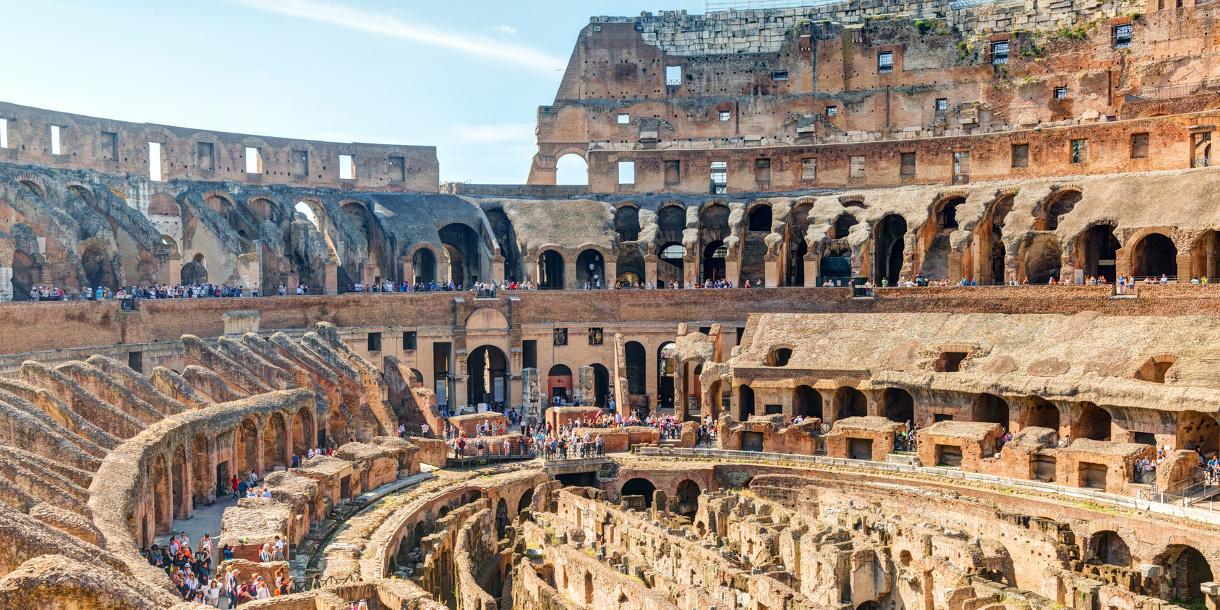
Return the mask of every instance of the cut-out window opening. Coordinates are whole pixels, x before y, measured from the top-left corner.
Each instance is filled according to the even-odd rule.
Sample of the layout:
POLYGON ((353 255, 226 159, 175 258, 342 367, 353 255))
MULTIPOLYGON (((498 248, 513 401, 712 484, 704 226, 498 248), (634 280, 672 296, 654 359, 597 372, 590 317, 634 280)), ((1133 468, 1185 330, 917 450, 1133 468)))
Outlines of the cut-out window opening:
POLYGON ((992 61, 993 65, 998 65, 1007 64, 1009 59, 1009 41, 998 41, 992 43, 991 49, 992 53, 992 61))
POLYGON ((631 185, 635 184, 635 161, 619 161, 617 165, 618 173, 618 184, 623 185, 631 185))
POLYGON ((938 112, 943 112, 947 110, 948 105, 947 98, 937 98, 935 101, 935 110, 938 112))
POLYGON ((61 127, 57 125, 51 125, 50 128, 51 151, 52 155, 62 155, 61 127))
POLYGON ((894 57, 892 51, 884 51, 878 53, 877 59, 878 71, 880 73, 892 73, 894 66, 894 57))
POLYGON ((682 66, 666 66, 665 71, 666 86, 680 86, 682 79, 682 66))
POLYGON ((417 349, 417 336, 415 331, 404 331, 402 335, 403 351, 409 351, 417 349))
POLYGON ((389 177, 391 181, 398 182, 404 182, 406 179, 405 158, 401 156, 389 156, 389 177))
POLYGON ((1013 144, 1011 150, 1011 166, 1014 168, 1023 168, 1028 166, 1029 148, 1029 144, 1013 144))
POLYGON ((802 160, 802 180, 811 181, 816 181, 817 177, 817 158, 807 158, 802 160))
POLYGON ((1087 140, 1083 139, 1075 139, 1070 141, 1070 163, 1076 164, 1087 162, 1087 140))
POLYGON ((726 122, 732 119, 732 115, 731 111, 719 111, 719 121, 726 122))
POLYGON ((339 154, 339 176, 341 180, 354 180, 356 172, 355 161, 353 155, 339 154))
POLYGON ((1065 86, 1054 87, 1053 93, 1054 99, 1068 99, 1068 88, 1065 86))
POLYGON ((766 364, 768 366, 777 367, 786 366, 791 358, 792 350, 789 348, 782 347, 773 349, 768 356, 766 364))
POLYGON ((1149 141, 1149 133, 1137 133, 1131 135, 1131 158, 1144 158, 1148 157, 1149 141))
POLYGON ((851 156, 849 159, 849 178, 862 178, 865 174, 865 156, 851 156))
POLYGON ((914 178, 916 171, 916 152, 904 152, 900 154, 900 177, 905 178, 914 178))
POLYGON ((781 71, 774 71, 772 74, 772 80, 778 82, 787 81, 789 77, 788 71, 785 70, 781 71))
POLYGON ((1119 25, 1114 27, 1112 32, 1113 40, 1113 48, 1120 49, 1127 48, 1131 45, 1133 34, 1133 26, 1129 24, 1119 25))
POLYGON ((825 113, 827 117, 833 117, 837 116, 837 106, 826 106, 825 113))
POLYGON ((149 177, 151 181, 163 181, 162 168, 161 144, 157 142, 149 142, 149 177))
POLYGON ((215 165, 214 146, 212 142, 198 142, 196 146, 196 157, 198 167, 202 170, 209 171, 213 170, 215 165))
POLYGON ((617 124, 630 124, 630 118, 629 114, 625 113, 619 113, 617 116, 617 124))
POLYGON ((963 351, 944 351, 939 356, 935 363, 935 370, 938 372, 959 372, 963 361, 967 358, 968 353, 963 351))
POLYGON ((727 162, 723 161, 715 161, 710 163, 710 172, 711 194, 725 194, 727 191, 727 162))
POLYGON ((248 174, 261 174, 263 171, 263 164, 259 149, 255 147, 244 147, 245 172, 248 174))

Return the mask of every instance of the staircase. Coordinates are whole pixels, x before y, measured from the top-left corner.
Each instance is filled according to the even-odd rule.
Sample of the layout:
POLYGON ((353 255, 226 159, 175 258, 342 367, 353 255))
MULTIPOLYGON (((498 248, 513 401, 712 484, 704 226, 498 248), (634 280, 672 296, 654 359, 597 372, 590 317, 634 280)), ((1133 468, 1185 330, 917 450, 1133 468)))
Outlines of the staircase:
POLYGON ((936 236, 924 258, 921 268, 922 274, 929 280, 940 280, 948 277, 948 260, 950 249, 950 229, 946 229, 936 236))

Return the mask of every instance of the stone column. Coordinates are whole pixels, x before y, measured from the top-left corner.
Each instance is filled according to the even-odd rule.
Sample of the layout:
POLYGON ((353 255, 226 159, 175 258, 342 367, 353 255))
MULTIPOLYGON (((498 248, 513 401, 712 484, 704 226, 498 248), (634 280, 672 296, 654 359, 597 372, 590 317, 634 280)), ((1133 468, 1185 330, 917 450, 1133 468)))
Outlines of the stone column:
POLYGON ((11 267, 0 267, 0 302, 11 301, 13 298, 13 288, 11 282, 13 272, 11 267))
POLYGON ((409 256, 405 256, 401 258, 400 266, 401 272, 400 276, 401 280, 409 283, 413 283, 415 270, 413 264, 413 258, 409 256))
POLYGON ((1201 591, 1204 593, 1205 603, 1207 610, 1220 610, 1220 583, 1216 582, 1207 582, 1201 584, 1201 591))
POLYGON ((577 261, 575 256, 564 257, 564 277, 563 288, 568 289, 584 288, 577 285, 577 261))
POLYGON ((809 287, 817 287, 817 279, 820 263, 820 257, 816 254, 810 253, 803 257, 804 273, 804 286, 809 287))
POLYGON ((539 259, 537 255, 527 255, 524 257, 525 275, 525 280, 537 286, 539 280, 538 275, 538 269, 539 259))
POLYGON ((498 254, 492 259, 491 274, 491 281, 498 283, 504 281, 505 277, 505 260, 502 254, 498 254))
POLYGON ((659 257, 654 254, 649 254, 644 257, 644 280, 646 285, 650 284, 655 286, 657 281, 657 268, 659 257))
POLYGON ((614 288, 617 284, 617 261, 607 257, 603 264, 603 285, 607 288, 614 288))
POLYGON ((765 287, 770 288, 779 287, 782 276, 782 258, 776 255, 768 254, 765 258, 764 263, 765 275, 764 279, 765 287))
MULTIPOLYGON (((325 265, 324 274, 324 285, 321 289, 321 294, 332 295, 338 295, 337 264, 331 263, 325 265)), ((310 294, 319 294, 318 287, 310 286, 310 294)))

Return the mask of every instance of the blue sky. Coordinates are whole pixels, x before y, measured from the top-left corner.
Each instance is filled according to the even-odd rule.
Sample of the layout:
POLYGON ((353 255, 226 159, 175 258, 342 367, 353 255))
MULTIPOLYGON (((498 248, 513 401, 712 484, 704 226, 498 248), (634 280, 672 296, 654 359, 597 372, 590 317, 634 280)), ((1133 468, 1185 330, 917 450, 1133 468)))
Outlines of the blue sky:
POLYGON ((532 1, 396 2, 389 0, 220 0, 172 1, 2 0, 7 50, 0 99, 20 104, 124 120, 247 133, 326 140, 435 145, 440 156, 442 180, 523 184, 534 149, 535 107, 551 102, 577 34, 592 15, 637 15, 643 10, 680 9, 702 13, 703 0, 667 0, 665 6, 633 1, 532 1))

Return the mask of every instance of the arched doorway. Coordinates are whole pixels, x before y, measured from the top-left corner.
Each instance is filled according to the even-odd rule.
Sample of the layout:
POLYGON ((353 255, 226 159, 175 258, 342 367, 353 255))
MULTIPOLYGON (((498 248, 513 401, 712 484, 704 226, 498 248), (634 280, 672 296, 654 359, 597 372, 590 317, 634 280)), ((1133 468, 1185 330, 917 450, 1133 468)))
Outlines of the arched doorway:
POLYGON ((1170 238, 1160 233, 1150 233, 1136 243, 1133 250, 1131 267, 1135 276, 1140 277, 1157 277, 1164 275, 1173 278, 1177 276, 1177 251, 1176 247, 1170 238))
POLYGON ((812 201, 802 200, 795 204, 789 215, 785 228, 786 260, 786 271, 784 281, 784 286, 805 286, 805 278, 804 259, 808 252, 808 243, 806 239, 809 226, 811 222, 810 215, 813 206, 812 201))
POLYGON ((467 405, 503 405, 507 396, 508 384, 508 376, 507 355, 499 348, 488 344, 477 348, 470 353, 467 359, 467 405))
POLYGON ((577 154, 573 153, 569 153, 561 156, 556 163, 556 184, 561 185, 582 185, 586 186, 589 184, 587 164, 584 158, 577 154))
POLYGON ((620 246, 617 256, 616 271, 617 275, 614 279, 618 287, 636 287, 645 279, 645 267, 644 258, 639 244, 630 243, 620 246))
POLYGON ((959 226, 956 211, 965 201, 965 197, 951 197, 943 199, 936 205, 928 223, 919 234, 924 248, 920 271, 926 277, 933 280, 949 278, 949 258, 951 251, 950 236, 959 226))
POLYGON ((592 368, 594 376, 594 404, 599 407, 604 408, 608 407, 610 395, 609 380, 609 372, 606 366, 599 363, 595 363, 589 366, 592 368))
POLYGON ((971 419, 977 422, 985 422, 997 424, 1008 430, 1010 420, 1009 405, 1004 399, 996 395, 984 393, 977 396, 973 401, 971 419))
POLYGON ((1003 241, 1003 227, 1016 199, 1013 195, 1006 195, 994 201, 986 218, 977 225, 975 238, 978 244, 977 252, 981 259, 977 267, 977 280, 979 284, 1001 284, 1005 281, 1006 271, 1006 248, 1003 241))
POLYGON ((183 265, 180 271, 180 280, 182 284, 190 286, 206 284, 208 279, 208 273, 205 264, 204 255, 196 252, 191 261, 183 265))
POLYGON ((587 249, 580 252, 577 259, 576 280, 579 287, 590 288, 606 288, 603 256, 599 251, 592 249, 587 249))
POLYGON ((546 250, 540 255, 538 263, 538 284, 540 289, 555 290, 559 290, 564 288, 564 263, 562 255, 553 250, 546 250))
POLYGON ((658 253, 657 277, 658 287, 681 287, 684 282, 684 258, 687 250, 679 243, 670 243, 661 247, 658 253))
POLYGON ((1104 277, 1110 284, 1116 280, 1116 255, 1120 245, 1114 233, 1114 226, 1103 224, 1093 226, 1080 235, 1077 242, 1077 252, 1078 264, 1086 277, 1104 277))
POLYGON ((704 248, 703 253, 703 268, 702 281, 716 281, 725 279, 726 275, 726 263, 728 248, 720 239, 707 244, 704 248))
POLYGON ((702 266, 700 276, 700 281, 725 279, 725 262, 727 255, 727 249, 722 241, 730 234, 729 221, 730 211, 728 206, 714 201, 704 206, 699 215, 699 241, 702 266))
POLYGON ((454 284, 468 287, 480 280, 480 235, 468 225, 459 223, 452 223, 441 228, 438 233, 441 241, 450 259, 449 272, 449 278, 454 284))
POLYGON ((559 397, 562 401, 569 402, 572 397, 572 371, 567 365, 561 364, 556 364, 549 369, 547 386, 548 388, 548 396, 552 398, 559 397))
POLYGON ((1083 438, 1101 441, 1111 441, 1112 416, 1108 411, 1091 402, 1080 403, 1077 413, 1071 436, 1077 438, 1083 438))
POLYGON ((1214 581, 1212 570, 1207 560, 1199 550, 1187 545, 1176 544, 1171 546, 1154 562, 1163 567, 1169 586, 1168 599, 1182 600, 1191 604, 1202 603, 1203 594, 1200 588, 1203 583, 1214 581))
POLYGON ((509 281, 521 281, 524 277, 524 270, 522 264, 519 244, 516 238, 514 226, 502 209, 493 208, 485 210, 485 215, 490 225, 501 255, 504 259, 504 280, 509 281))
POLYGON ((738 420, 743 421, 748 420, 756 411, 754 391, 747 385, 742 384, 739 388, 738 392, 739 414, 738 420))
POLYGON ((874 284, 881 285, 885 283, 890 286, 896 286, 900 278, 904 260, 905 236, 907 229, 907 223, 903 217, 891 214, 883 217, 874 230, 873 271, 874 284))
POLYGON ((640 342, 630 341, 625 344, 625 354, 626 374, 628 386, 628 393, 634 395, 646 395, 646 350, 640 342))
POLYGON ((273 413, 268 419, 263 431, 263 447, 264 467, 268 470, 273 470, 277 467, 288 467, 287 459, 289 440, 283 415, 279 413, 273 413))
POLYGON ((1026 280, 1031 284, 1048 284, 1051 278, 1059 279, 1062 265, 1062 252, 1058 237, 1054 234, 1035 234, 1025 245, 1023 249, 1022 258, 1026 280))
POLYGON ((642 478, 632 478, 624 483, 620 490, 620 498, 626 496, 643 496, 645 507, 651 508, 653 504, 653 498, 656 487, 650 480, 642 478))
POLYGON ((1041 398, 1035 397, 1031 397, 1025 408, 1025 427, 1035 427, 1048 428, 1058 432, 1060 424, 1060 411, 1055 405, 1041 398))
POLYGON ((436 259, 435 255, 431 249, 424 247, 417 250, 412 257, 412 264, 414 275, 413 282, 417 284, 429 284, 436 281, 436 259))
POLYGON ((615 210, 614 221, 615 230, 619 238, 620 243, 627 242, 633 242, 639 239, 640 226, 639 217, 639 209, 633 205, 624 205, 615 210))
POLYGON ((1044 203, 1033 210, 1036 216, 1034 229, 1040 231, 1053 231, 1057 230, 1062 217, 1071 212, 1082 197, 1082 192, 1075 190, 1067 190, 1055 193, 1044 203))
POLYGON ((534 489, 527 489, 520 498, 517 505, 517 514, 520 516, 521 512, 529 508, 532 502, 534 489))
POLYGON ((837 420, 849 417, 860 417, 867 416, 867 398, 862 392, 855 388, 845 386, 836 389, 834 397, 834 403, 835 419, 837 420))
POLYGON ((499 538, 504 538, 506 529, 510 522, 506 500, 501 498, 497 501, 495 516, 495 522, 497 534, 499 538))
POLYGON ((795 389, 792 401, 793 411, 794 416, 821 418, 823 417, 823 401, 820 393, 808 385, 800 385, 795 389))
POLYGON ((677 485, 677 513, 686 516, 692 516, 696 514, 698 507, 698 499, 701 494, 701 490, 698 484, 692 480, 688 479, 684 479, 677 485))
POLYGON ((15 251, 13 255, 13 272, 11 280, 12 290, 12 299, 17 300, 30 300, 30 290, 39 283, 39 269, 30 255, 22 251, 15 251))
POLYGON ((914 401, 910 393, 903 389, 897 388, 886 388, 882 395, 882 400, 885 417, 891 421, 905 424, 914 422, 914 401))
POLYGON ((672 342, 667 342, 659 346, 657 354, 657 405, 659 409, 672 409, 674 405, 675 375, 675 353, 676 345, 672 342))
POLYGON ((1092 535, 1089 540, 1087 561, 1124 567, 1130 567, 1132 560, 1131 554, 1128 546, 1118 533, 1113 531, 1101 531, 1092 535))

